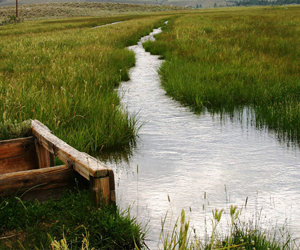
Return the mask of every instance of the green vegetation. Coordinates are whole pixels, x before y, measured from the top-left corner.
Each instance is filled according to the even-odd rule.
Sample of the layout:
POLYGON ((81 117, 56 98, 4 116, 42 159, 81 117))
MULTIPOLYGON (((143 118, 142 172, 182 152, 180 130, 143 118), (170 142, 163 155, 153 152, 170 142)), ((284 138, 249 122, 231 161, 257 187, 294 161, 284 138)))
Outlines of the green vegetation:
POLYGON ((58 202, 51 200, 43 204, 36 201, 21 201, 18 197, 14 197, 7 199, 0 198, 0 249, 56 249, 57 244, 63 238, 70 249, 80 249, 86 245, 88 250, 93 248, 97 249, 132 249, 136 246, 141 247, 145 236, 145 229, 141 225, 137 223, 136 219, 130 216, 129 211, 120 211, 115 206, 96 208, 90 190, 67 192, 58 202))
POLYGON ((123 17, 99 19, 76 19, 65 21, 51 21, 27 22, 21 23, 11 28, 7 26, 0 27, 0 111, 0 139, 6 139, 23 136, 13 131, 17 124, 29 119, 38 119, 46 125, 60 138, 77 149, 83 151, 93 151, 127 145, 135 138, 138 129, 137 120, 119 106, 119 97, 115 90, 121 80, 128 80, 128 71, 135 63, 135 58, 133 52, 128 51, 125 47, 136 43, 140 37, 148 33, 156 26, 162 23, 163 17, 156 16, 150 17, 146 17, 124 22, 119 24, 95 29, 89 28, 99 24, 116 21, 120 21, 123 17))
POLYGON ((187 250, 211 250, 209 249, 226 250, 232 249, 241 250, 279 250, 298 249, 297 244, 291 237, 289 233, 284 228, 276 229, 270 231, 261 229, 258 221, 255 223, 251 222, 247 223, 241 222, 239 218, 241 214, 242 210, 237 208, 236 206, 231 206, 228 212, 230 216, 230 221, 229 232, 227 236, 221 235, 216 231, 222 218, 225 213, 224 209, 218 210, 217 208, 213 212, 211 237, 201 239, 198 235, 192 235, 190 223, 186 222, 185 213, 183 209, 180 218, 176 222, 172 230, 166 229, 166 223, 167 215, 162 222, 162 228, 160 238, 164 250, 174 249, 187 250))
MULTIPOLYGON (((129 51, 124 47, 137 43, 140 37, 147 34, 155 27, 165 22, 165 16, 128 16, 130 15, 98 18, 78 18, 74 19, 27 22, 0 27, 0 110, 0 140, 26 136, 30 133, 28 119, 38 119, 44 123, 59 137, 81 151, 92 151, 125 146, 134 141, 138 129, 137 120, 129 115, 119 104, 119 97, 115 90, 120 82, 129 78, 128 71, 135 63, 134 53, 129 51), (116 25, 91 29, 91 27, 119 21, 125 21, 116 25)), ((90 194, 83 191, 78 193, 67 193, 58 201, 52 201, 41 204, 37 202, 25 202, 16 197, 0 199, 0 249, 46 249, 59 247, 65 244, 72 249, 76 249, 94 247, 98 249, 131 249, 142 246, 146 231, 127 212, 123 212, 114 207, 103 207, 98 211, 90 194)))
MULTIPOLYGON (((0 249, 51 249, 105 249, 146 249, 145 240, 147 236, 147 229, 137 222, 136 218, 131 217, 129 210, 121 211, 113 206, 105 206, 98 210, 93 201, 90 190, 66 192, 61 199, 57 201, 51 200, 41 204, 37 201, 21 201, 19 197, 0 198, 0 249)), ((160 237, 160 247, 166 250, 171 249, 177 249, 184 250, 193 249, 197 250, 222 249, 252 250, 256 249, 263 250, 281 250, 298 249, 297 242, 293 239, 285 228, 266 230, 260 227, 259 221, 246 223, 239 220, 242 210, 232 205, 228 212, 230 221, 227 235, 218 231, 220 222, 228 211, 214 209, 212 216, 212 226, 211 235, 204 238, 199 237, 186 220, 184 210, 179 218, 175 223, 173 228, 167 228, 167 216, 163 219, 160 237)), ((170 221, 171 227, 174 222, 170 221)))
POLYGON ((14 15, 9 15, 7 19, 3 20, 0 19, 0 25, 11 24, 19 23, 21 20, 14 15))
POLYGON ((205 108, 212 112, 228 112, 233 113, 235 109, 242 111, 246 107, 255 111, 255 118, 252 122, 260 127, 266 126, 276 131, 279 137, 283 139, 294 140, 300 140, 300 83, 299 76, 300 70, 298 60, 300 53, 298 47, 300 36, 299 24, 300 19, 298 6, 290 6, 286 8, 235 8, 204 11, 187 15, 171 20, 163 33, 157 36, 157 41, 145 43, 145 48, 153 53, 162 55, 166 60, 160 70, 162 84, 168 94, 177 100, 192 107, 199 112, 205 108))

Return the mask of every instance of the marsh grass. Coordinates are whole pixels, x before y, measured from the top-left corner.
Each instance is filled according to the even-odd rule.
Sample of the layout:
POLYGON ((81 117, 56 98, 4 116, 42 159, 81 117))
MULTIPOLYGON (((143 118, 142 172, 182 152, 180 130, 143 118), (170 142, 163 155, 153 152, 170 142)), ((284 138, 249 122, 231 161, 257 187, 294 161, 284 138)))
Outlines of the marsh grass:
POLYGON ((298 47, 300 34, 299 25, 300 21, 299 14, 300 8, 296 6, 290 6, 286 8, 277 7, 259 8, 234 8, 225 11, 217 10, 202 11, 170 20, 163 33, 157 36, 156 42, 147 42, 144 47, 153 53, 162 55, 166 60, 160 70, 162 84, 168 94, 177 100, 192 107, 198 112, 205 108, 213 112, 230 112, 247 107, 252 107, 256 115, 256 126, 266 126, 277 132, 278 136, 290 140, 300 140, 300 111, 299 107, 300 89, 298 59, 300 55, 298 47))
POLYGON ((121 211, 114 206, 105 206, 100 209, 96 209, 90 190, 85 190, 81 191, 75 190, 74 191, 65 193, 61 199, 57 201, 51 200, 41 204, 37 201, 22 201, 17 197, 5 198, 0 198, 0 249, 92 249, 133 249, 135 245, 142 247, 146 229, 137 223, 136 219, 130 216, 129 210, 121 211), (58 248, 58 242, 61 247, 65 243, 65 248, 58 248))
MULTIPOLYGON (((26 27, 17 26, 25 34, 15 35, 15 30, 11 30, 11 35, 2 37, 0 41, 0 107, 1 111, 0 122, 0 140, 23 136, 23 132, 17 133, 12 133, 11 127, 30 119, 38 119, 51 129, 53 133, 66 142, 81 151, 93 151, 127 145, 135 139, 139 126, 135 117, 128 114, 120 105, 120 99, 115 89, 121 81, 129 80, 128 69, 136 64, 133 52, 128 51, 125 47, 136 43, 140 37, 147 34, 156 26, 163 22, 163 17, 158 16, 123 22, 113 26, 102 27, 97 29, 83 28, 74 28, 55 31, 51 29, 52 25, 61 25, 65 27, 65 22, 44 23, 43 28, 48 27, 51 32, 31 33, 26 31, 26 27)), ((83 23, 75 22, 79 27, 83 23)))
POLYGON ((180 217, 173 223, 171 217, 170 222, 170 226, 167 225, 167 214, 162 221, 162 227, 160 237, 160 248, 166 250, 171 249, 175 250, 176 249, 185 250, 189 249, 200 250, 210 250, 214 249, 219 250, 231 249, 242 250, 277 250, 298 249, 298 243, 296 239, 293 239, 285 227, 275 229, 263 229, 260 225, 260 221, 250 221, 246 223, 240 220, 242 209, 239 209, 235 206, 230 206, 228 213, 230 220, 227 234, 218 234, 218 228, 221 220, 227 212, 223 209, 220 210, 216 209, 212 211, 211 228, 212 228, 210 237, 201 237, 197 235, 190 224, 186 219, 184 210, 182 210, 180 217))

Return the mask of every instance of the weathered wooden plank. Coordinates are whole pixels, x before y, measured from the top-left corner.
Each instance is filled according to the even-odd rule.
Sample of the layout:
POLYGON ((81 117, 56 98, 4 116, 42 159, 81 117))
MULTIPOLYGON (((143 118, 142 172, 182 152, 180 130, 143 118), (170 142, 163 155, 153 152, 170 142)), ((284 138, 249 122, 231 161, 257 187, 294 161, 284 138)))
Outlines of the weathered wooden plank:
POLYGON ((66 184, 64 186, 60 187, 53 187, 49 189, 32 189, 21 196, 22 200, 36 200, 36 199, 42 202, 46 201, 50 199, 59 199, 66 190, 74 190, 74 187, 82 189, 89 189, 90 187, 90 182, 73 170, 72 171, 72 175, 76 176, 74 177, 76 178, 70 178, 70 180, 65 180, 64 184, 66 184))
POLYGON ((35 151, 34 138, 32 137, 26 137, 28 138, 24 138, 8 140, 0 141, 0 159, 4 159, 13 157, 30 153, 33 151, 35 151))
POLYGON ((32 132, 36 138, 39 145, 40 145, 75 170, 82 176, 88 180, 92 182, 93 191, 97 204, 115 202, 115 190, 114 173, 110 168, 93 157, 85 153, 79 151, 70 146, 66 143, 55 136, 52 133, 45 125, 34 119, 31 124, 32 132))
POLYGON ((87 154, 80 152, 69 145, 55 136, 45 125, 36 120, 32 120, 31 126, 33 135, 37 138, 38 142, 51 153, 55 155, 65 163, 73 166, 73 169, 89 180, 90 176, 101 177, 107 176, 109 167, 87 154))
POLYGON ((40 145, 36 139, 35 138, 35 143, 38 159, 39 164, 39 168, 46 168, 51 166, 50 163, 50 152, 41 145, 40 145))
POLYGON ((33 137, 26 138, 16 139, 10 140, 0 141, 0 175, 3 174, 34 169, 38 168, 37 154, 36 154, 34 142, 33 137))
POLYGON ((23 193, 28 191, 28 190, 32 191, 45 190, 49 189, 58 188, 70 185, 71 183, 75 183, 75 173, 70 166, 63 165, 55 167, 39 169, 32 170, 6 174, 0 176, 0 194, 13 194, 17 192, 23 193))
POLYGON ((10 173, 16 172, 29 170, 38 168, 38 164, 37 157, 36 153, 30 153, 32 154, 28 154, 10 158, 0 160, 0 175, 10 173))

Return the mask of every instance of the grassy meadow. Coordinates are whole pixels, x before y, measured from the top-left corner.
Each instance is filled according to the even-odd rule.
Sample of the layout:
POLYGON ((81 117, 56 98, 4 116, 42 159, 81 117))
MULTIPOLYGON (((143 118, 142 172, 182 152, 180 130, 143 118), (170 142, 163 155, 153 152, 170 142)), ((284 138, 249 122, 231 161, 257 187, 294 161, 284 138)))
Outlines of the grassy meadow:
POLYGON ((102 21, 98 18, 78 19, 63 21, 48 21, 28 22, 0 27, 0 105, 1 109, 0 126, 0 139, 7 139, 22 136, 23 131, 19 124, 28 119, 38 119, 50 128, 54 134, 79 150, 88 152, 115 147, 127 145, 135 138, 138 129, 136 117, 131 117, 119 105, 119 95, 114 91, 121 81, 128 79, 128 71, 135 63, 135 58, 133 52, 128 51, 125 47, 136 43, 141 36, 148 33, 166 18, 158 16, 149 16, 109 26, 93 29, 91 27, 124 19, 124 17, 109 18, 102 21))
MULTIPOLYGON (((120 105, 120 99, 115 90, 121 81, 128 80, 128 71, 135 63, 134 54, 125 48, 136 43, 140 37, 147 34, 155 27, 161 26, 166 19, 170 21, 155 42, 147 42, 144 47, 153 53, 161 55, 166 59, 160 70, 162 84, 168 95, 198 111, 206 109, 212 112, 232 112, 249 108, 254 110, 257 126, 266 126, 285 138, 292 140, 300 138, 300 117, 299 42, 300 6, 290 6, 286 8, 230 8, 183 12, 153 14, 108 15, 104 17, 80 17, 68 19, 28 21, 0 27, 0 140, 24 136, 29 132, 25 120, 38 119, 51 129, 54 134, 80 151, 91 152, 125 146, 134 141, 138 134, 139 123, 137 117, 131 116, 120 105), (96 26, 120 21, 119 24, 92 29, 96 26)), ((88 192, 81 191, 74 193, 67 193, 60 201, 41 204, 37 202, 23 202, 18 197, 0 198, 0 249, 34 249, 92 249, 92 247, 104 249, 142 249, 146 231, 131 216, 112 207, 96 209, 88 192)), ((281 246, 277 238, 268 237, 259 229, 238 225, 239 212, 233 206, 229 212, 232 220, 232 227, 228 236, 221 236, 213 232, 209 242, 203 243, 196 238, 190 242, 189 225, 183 214, 178 223, 179 228, 161 236, 164 249, 284 249, 289 249, 289 237, 281 246)), ((213 229, 217 227, 223 212, 216 209, 213 213, 213 229)))
POLYGON ((205 108, 212 112, 232 112, 249 108, 255 112, 255 119, 251 122, 259 127, 265 126, 275 131, 281 139, 294 140, 300 140, 300 81, 299 77, 300 71, 299 62, 300 52, 298 47, 300 40, 300 6, 287 6, 289 7, 245 8, 224 8, 196 12, 171 20, 163 33, 157 36, 157 41, 145 43, 145 48, 153 53, 161 55, 167 60, 160 69, 162 84, 168 95, 200 112, 205 108))

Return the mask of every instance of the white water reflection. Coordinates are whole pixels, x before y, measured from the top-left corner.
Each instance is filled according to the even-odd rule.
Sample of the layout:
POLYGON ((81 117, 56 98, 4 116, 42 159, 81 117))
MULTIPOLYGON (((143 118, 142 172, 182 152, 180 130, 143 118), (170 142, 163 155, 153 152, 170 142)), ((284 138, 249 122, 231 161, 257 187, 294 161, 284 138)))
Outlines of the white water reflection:
MULTIPOLYGON (((122 102, 132 114, 138 113, 141 121, 147 121, 140 131, 136 150, 134 151, 129 163, 124 162, 120 163, 106 162, 114 169, 116 176, 117 203, 124 209, 131 205, 133 214, 137 215, 139 220, 145 223, 149 221, 150 232, 148 245, 152 249, 156 249, 162 220, 167 211, 177 217, 180 213, 181 209, 185 209, 197 231, 204 233, 205 225, 205 216, 211 218, 211 210, 215 208, 227 208, 232 204, 242 206, 248 196, 248 207, 244 210, 245 220, 254 216, 262 209, 263 219, 267 226, 274 225, 281 226, 288 217, 290 232, 300 233, 300 226, 298 222, 300 218, 300 166, 298 149, 279 144, 274 135, 265 131, 261 131, 236 121, 231 122, 228 116, 221 121, 218 115, 212 117, 209 113, 197 115, 165 95, 165 91, 161 88, 157 71, 161 63, 157 57, 145 52, 140 41, 137 45, 129 48, 136 53, 136 66, 130 70, 130 81, 122 83, 120 90, 123 96, 122 102), (207 206, 203 212, 203 204, 207 206), (208 195, 204 200, 204 193, 208 195)), ((158 33, 160 29, 153 32, 158 33)), ((147 37, 141 40, 146 41, 147 37)))

